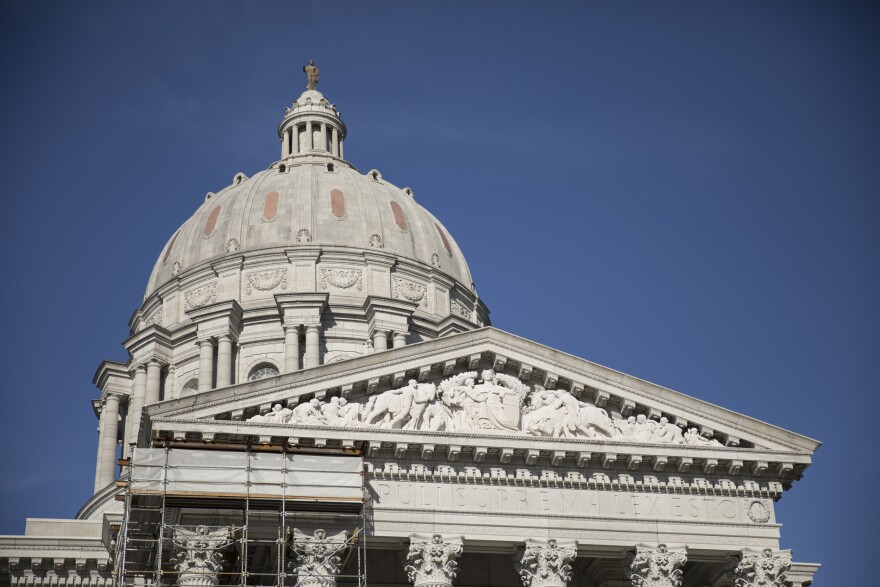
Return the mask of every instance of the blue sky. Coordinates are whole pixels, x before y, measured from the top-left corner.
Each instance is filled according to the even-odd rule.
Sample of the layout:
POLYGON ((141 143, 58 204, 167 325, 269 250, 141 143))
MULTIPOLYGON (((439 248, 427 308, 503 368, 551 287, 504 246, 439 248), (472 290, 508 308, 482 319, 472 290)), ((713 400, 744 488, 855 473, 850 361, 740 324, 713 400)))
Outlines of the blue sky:
POLYGON ((778 504, 783 547, 794 548, 796 561, 821 561, 820 584, 849 586, 866 580, 877 536, 876 467, 871 458, 877 413, 878 345, 878 194, 880 186, 880 9, 871 3, 809 2, 400 3, 176 2, 3 2, 0 20, 2 212, 0 222, 6 276, 1 292, 4 311, 2 444, 6 471, 0 480, 0 533, 21 533, 25 517, 71 517, 91 493, 96 442, 92 376, 102 358, 122 360, 128 320, 140 302, 150 269, 166 241, 209 192, 224 187, 239 170, 252 175, 280 156, 276 128, 285 107, 304 89, 301 66, 312 57, 321 69, 321 90, 338 106, 349 129, 345 154, 362 172, 377 167, 392 184, 413 187, 417 199, 443 221, 461 246, 497 327, 823 441, 805 477, 778 504))

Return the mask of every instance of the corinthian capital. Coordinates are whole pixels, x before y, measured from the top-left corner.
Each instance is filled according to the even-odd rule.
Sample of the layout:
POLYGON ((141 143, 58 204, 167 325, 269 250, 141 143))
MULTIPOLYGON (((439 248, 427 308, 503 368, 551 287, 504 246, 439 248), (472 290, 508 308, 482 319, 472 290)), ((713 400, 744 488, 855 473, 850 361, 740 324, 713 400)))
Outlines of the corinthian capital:
POLYGON ((172 528, 172 545, 174 552, 174 557, 170 560, 175 564, 178 575, 177 584, 182 587, 212 587, 218 585, 218 574, 222 566, 223 558, 223 550, 233 543, 229 528, 224 528, 212 530, 205 526, 197 526, 195 531, 180 527, 172 528))
POLYGON ((637 545, 629 566, 630 577, 634 587, 680 587, 682 582, 682 568, 687 560, 686 549, 682 547, 672 549, 663 543, 656 548, 644 545, 637 545))
POLYGON ((291 548, 296 556, 296 563, 294 567, 298 587, 336 587, 336 576, 341 569, 341 555, 348 542, 348 531, 343 531, 331 536, 327 535, 325 530, 321 529, 316 530, 313 535, 309 535, 295 528, 291 542, 291 548))
POLYGON ((570 562, 576 558, 577 552, 574 541, 541 540, 529 539, 525 544, 517 569, 523 582, 524 587, 564 587, 571 576, 571 567, 570 562))
POLYGON ((791 551, 766 548, 762 551, 744 550, 738 564, 732 573, 736 587, 785 587, 785 575, 791 565, 791 551))
POLYGON ((462 537, 445 538, 438 534, 432 535, 410 535, 410 546, 406 557, 407 563, 405 569, 411 582, 417 587, 450 587, 458 572, 457 559, 463 551, 462 537))

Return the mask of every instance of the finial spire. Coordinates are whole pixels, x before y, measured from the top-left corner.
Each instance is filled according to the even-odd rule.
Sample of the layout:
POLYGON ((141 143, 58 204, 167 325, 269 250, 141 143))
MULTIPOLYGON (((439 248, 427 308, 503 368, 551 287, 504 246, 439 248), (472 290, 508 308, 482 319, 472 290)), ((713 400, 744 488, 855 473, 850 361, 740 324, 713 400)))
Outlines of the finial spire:
POLYGON ((310 59, 309 64, 304 66, 303 65, 303 70, 306 74, 307 78, 307 90, 316 90, 316 86, 319 80, 319 70, 314 64, 313 59, 310 59))

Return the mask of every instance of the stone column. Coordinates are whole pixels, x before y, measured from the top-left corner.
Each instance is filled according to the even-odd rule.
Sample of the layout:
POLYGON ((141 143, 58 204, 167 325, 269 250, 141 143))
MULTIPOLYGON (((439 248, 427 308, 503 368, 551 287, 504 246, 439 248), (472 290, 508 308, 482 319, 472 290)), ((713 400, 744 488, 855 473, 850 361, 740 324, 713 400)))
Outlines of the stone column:
POLYGON ((348 544, 348 532, 344 531, 329 537, 324 529, 317 529, 312 536, 294 528, 290 546, 296 555, 296 561, 294 569, 297 587, 336 587, 336 575, 341 571, 341 560, 348 544))
POLYGON ((300 152, 300 129, 299 124, 291 127, 292 136, 291 149, 293 154, 300 152))
POLYGON ((292 372, 301 369, 300 361, 299 338, 299 324, 292 326, 288 326, 284 328, 285 335, 284 360, 284 372, 292 372))
POLYGON ((738 564, 732 572, 736 587, 785 587, 785 576, 791 565, 791 551, 766 548, 761 551, 749 549, 743 550, 738 564))
POLYGON ((327 151, 327 132, 326 123, 322 122, 321 125, 321 133, 320 131, 321 142, 320 149, 327 151))
POLYGON ((450 587, 458 572, 457 558, 463 553, 462 537, 445 538, 439 534, 432 535, 423 535, 415 534, 410 536, 410 545, 406 557, 407 564, 405 568, 410 582, 416 587, 450 587))
POLYGON ((633 587, 680 587, 682 582, 682 570, 687 560, 686 547, 669 548, 666 544, 659 544, 657 548, 647 545, 637 545, 629 565, 629 574, 633 587))
POLYGON ((304 368, 317 367, 320 363, 320 327, 316 325, 310 325, 306 327, 305 336, 304 368))
POLYGON ((146 372, 146 388, 144 405, 151 405, 160 402, 161 376, 162 365, 157 360, 153 359, 147 363, 146 372))
POLYGON ((388 337, 387 332, 379 330, 375 330, 373 334, 373 347, 375 352, 383 351, 388 349, 388 337))
POLYGON ((230 546, 233 542, 228 528, 212 530, 205 526, 198 526, 194 531, 181 527, 173 527, 171 537, 174 554, 171 560, 177 573, 177 585, 181 587, 215 587, 218 583, 218 575, 222 568, 223 560, 223 550, 230 546))
POLYGON ((331 151, 334 156, 339 157, 339 136, 338 129, 333 126, 331 136, 331 151))
POLYGON ((232 338, 228 335, 221 335, 218 339, 217 376, 217 383, 216 387, 224 387, 233 384, 232 367, 233 363, 232 356, 232 338))
POLYGON ((393 337, 393 348, 400 348, 406 346, 406 333, 394 332, 393 337))
MULTIPOLYGON (((141 422, 141 413, 145 402, 146 388, 146 371, 144 365, 138 365, 135 370, 133 390, 129 405, 126 429, 127 432, 125 442, 127 446, 137 442, 138 435, 141 422)), ((126 455, 128 452, 128 448, 126 448, 126 455)))
POLYGON ((517 570, 523 583, 524 587, 564 587, 570 578, 572 569, 570 564, 577 556, 575 541, 558 541, 554 539, 544 540, 528 539, 523 547, 521 557, 517 566, 517 570))
POLYGON ((198 386, 198 392, 200 393, 211 390, 213 383, 213 356, 214 342, 212 338, 207 338, 198 342, 199 348, 199 363, 198 386))
POLYGON ((309 120, 306 124, 306 151, 310 150, 314 148, 313 132, 312 128, 312 124, 309 120))
POLYGON ((338 157, 341 159, 344 159, 344 150, 343 145, 344 141, 340 139, 339 144, 339 153, 338 157))
POLYGON ((291 135, 292 135, 290 126, 283 132, 282 137, 282 160, 290 155, 290 147, 292 144, 291 135))
POLYGON ((95 486, 96 493, 114 481, 116 468, 118 435, 119 396, 114 394, 108 394, 104 400, 101 412, 99 443, 99 452, 98 473, 95 486))

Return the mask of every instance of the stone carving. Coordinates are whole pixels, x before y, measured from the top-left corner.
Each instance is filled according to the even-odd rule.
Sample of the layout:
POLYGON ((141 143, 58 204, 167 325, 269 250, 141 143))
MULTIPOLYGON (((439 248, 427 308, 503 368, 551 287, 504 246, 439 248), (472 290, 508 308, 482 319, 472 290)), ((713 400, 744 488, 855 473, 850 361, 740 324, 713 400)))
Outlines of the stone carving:
POLYGON ((431 256, 431 265, 436 268, 439 269, 441 266, 440 258, 438 254, 434 253, 431 256))
POLYGON ((336 587, 336 576, 341 568, 341 555, 348 542, 348 531, 343 531, 331 536, 327 535, 325 530, 321 529, 316 530, 311 536, 295 528, 290 543, 291 549, 296 556, 296 563, 292 566, 297 579, 296 585, 300 587, 336 587))
MULTIPOLYGON (((481 372, 468 371, 443 379, 437 384, 410 379, 405 385, 371 396, 361 403, 333 395, 325 400, 314 398, 288 409, 276 404, 269 413, 252 417, 248 421, 281 424, 301 424, 431 431, 525 434, 553 438, 594 438, 603 440, 675 444, 683 444, 686 438, 663 416, 657 423, 642 414, 625 419, 612 419, 606 410, 577 399, 570 392, 558 389, 551 390, 535 384, 534 391, 516 377, 486 369, 481 372)), ((750 514, 755 522, 761 518, 763 504, 759 503, 750 514)), ((703 438, 700 444, 721 444, 703 438)))
POLYGON ((570 562, 576 558, 577 553, 574 541, 559 541, 552 539, 546 541, 531 539, 527 540, 517 565, 517 570, 525 587, 564 587, 570 578, 572 569, 570 562))
POLYGON ((785 575, 791 565, 791 551, 777 551, 767 548, 760 552, 748 550, 743 551, 741 559, 732 574, 736 587, 785 587, 785 575))
POLYGON ((213 282, 200 288, 195 289, 185 294, 185 310, 188 311, 196 309, 209 304, 215 300, 217 282, 213 282))
POLYGON ((755 500, 748 504, 746 509, 746 513, 750 520, 756 523, 765 523, 770 520, 771 514, 769 507, 763 502, 759 500, 755 500))
POLYGON ((378 248, 384 248, 384 242, 382 237, 378 234, 372 234, 369 239, 369 243, 371 247, 378 248))
POLYGON ((179 274, 181 270, 181 266, 180 262, 175 261, 172 266, 172 276, 175 276, 179 274))
POLYGON ((683 437, 683 443, 688 445, 707 446, 723 446, 720 442, 714 439, 708 439, 700 435, 699 430, 695 428, 689 428, 683 437))
POLYGON ((427 305, 426 286, 397 277, 392 277, 392 294, 395 299, 403 298, 411 302, 418 303, 424 306, 427 305))
POLYGON ((164 309, 165 308, 161 307, 153 312, 144 322, 144 327, 154 326, 152 325, 162 326, 164 319, 164 309))
POLYGON ((464 306, 456 300, 452 300, 450 307, 452 315, 455 315, 470 321, 471 317, 471 312, 464 306))
POLYGON ((319 81, 319 69, 314 65, 314 61, 310 59, 309 64, 304 66, 303 67, 303 71, 306 75, 307 79, 307 90, 316 91, 316 86, 319 81))
POLYGON ((245 275, 247 279, 246 292, 249 296, 255 289, 261 291, 270 291, 279 286, 282 290, 287 288, 287 269, 278 269, 280 270, 258 272, 245 275))
POLYGON ((311 242, 312 238, 310 231, 308 229, 302 228, 297 233, 296 238, 296 242, 301 243, 306 243, 311 242))
POLYGON ((237 252, 240 248, 240 244, 238 240, 232 237, 227 243, 225 249, 227 253, 237 252))
POLYGON ((686 551, 684 547, 671 550, 664 544, 660 544, 656 549, 643 545, 637 545, 629 566, 630 577, 634 587, 680 587, 682 580, 682 568, 687 560, 686 551))
POLYGON ((177 573, 177 584, 186 587, 211 587, 218 584, 218 574, 222 568, 223 555, 222 551, 233 543, 229 528, 224 528, 213 530, 200 524, 194 531, 179 527, 173 527, 171 539, 174 555, 171 560, 175 565, 177 573))
POLYGON ((407 564, 405 568, 409 579, 415 587, 447 587, 451 585, 458 572, 457 558, 462 554, 463 546, 461 537, 444 539, 441 535, 437 534, 432 536, 424 535, 410 535, 410 545, 406 557, 407 564))
POLYGON ((322 289, 328 289, 328 285, 341 289, 346 289, 354 287, 360 292, 362 289, 362 271, 358 269, 333 269, 321 268, 321 277, 320 284, 322 289))

